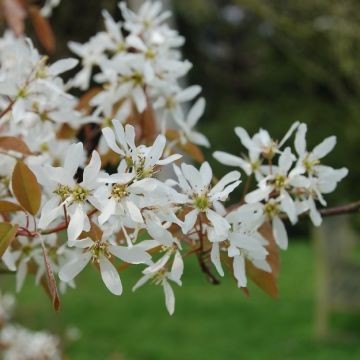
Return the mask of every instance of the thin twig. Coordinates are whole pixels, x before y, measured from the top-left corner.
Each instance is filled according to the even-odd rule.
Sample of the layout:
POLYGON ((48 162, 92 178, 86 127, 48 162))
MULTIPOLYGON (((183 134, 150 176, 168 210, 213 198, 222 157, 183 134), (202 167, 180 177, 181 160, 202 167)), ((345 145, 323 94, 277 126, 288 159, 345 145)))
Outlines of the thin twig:
POLYGON ((350 214, 360 212, 360 200, 351 203, 340 206, 324 209, 320 210, 320 214, 324 217, 334 216, 339 215, 346 214, 350 214))
MULTIPOLYGON (((57 226, 46 230, 41 231, 41 234, 44 235, 48 235, 50 234, 59 232, 66 229, 68 225, 65 221, 64 221, 57 226)), ((87 213, 88 218, 95 214, 98 210, 96 209, 94 209, 87 213)))

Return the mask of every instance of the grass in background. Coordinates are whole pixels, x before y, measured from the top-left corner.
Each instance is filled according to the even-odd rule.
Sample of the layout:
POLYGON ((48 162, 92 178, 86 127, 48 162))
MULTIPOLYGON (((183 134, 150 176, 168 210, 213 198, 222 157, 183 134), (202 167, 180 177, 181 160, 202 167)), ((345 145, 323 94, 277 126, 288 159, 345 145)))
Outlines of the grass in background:
MULTIPOLYGON (((102 283, 99 274, 90 269, 78 277, 78 290, 69 292, 62 298, 62 308, 60 314, 54 314, 45 295, 29 281, 18 298, 17 321, 33 329, 47 328, 62 335, 69 326, 77 326, 82 335, 79 340, 66 346, 65 353, 71 360, 108 359, 136 360, 233 359, 360 359, 360 319, 344 315, 337 319, 337 329, 352 331, 352 337, 332 342, 317 342, 313 336, 314 300, 314 263, 312 248, 304 242, 294 242, 286 253, 282 253, 282 269, 280 281, 280 299, 272 300, 255 288, 251 286, 251 297, 247 299, 228 276, 220 286, 210 286, 194 262, 187 263, 183 280, 183 288, 174 287, 176 295, 176 312, 171 318, 165 310, 162 289, 154 286, 145 286, 133 294, 130 289, 140 275, 133 270, 126 270, 122 275, 125 291, 122 297, 111 296, 102 283)), ((9 291, 11 282, 7 279, 4 285, 9 291)))

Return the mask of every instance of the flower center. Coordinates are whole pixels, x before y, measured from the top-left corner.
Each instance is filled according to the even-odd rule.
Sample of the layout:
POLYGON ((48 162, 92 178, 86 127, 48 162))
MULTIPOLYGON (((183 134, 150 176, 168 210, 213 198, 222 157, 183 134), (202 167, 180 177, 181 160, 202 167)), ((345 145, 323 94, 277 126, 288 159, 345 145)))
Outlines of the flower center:
POLYGON ((210 204, 208 198, 205 196, 199 196, 195 198, 194 202, 194 206, 199 210, 202 212, 204 212, 208 207, 209 209, 210 204))
POLYGON ((285 187, 286 181, 286 177, 283 175, 276 175, 274 179, 274 185, 277 189, 281 189, 281 188, 285 187))
POLYGON ((170 109, 174 108, 176 104, 173 98, 174 97, 167 97, 166 100, 165 104, 165 108, 170 109))
POLYGON ((74 202, 83 202, 86 200, 90 193, 90 191, 84 188, 79 185, 75 185, 75 186, 72 190, 71 194, 73 198, 74 202))
POLYGON ((55 191, 53 192, 61 198, 61 201, 63 201, 70 196, 71 192, 71 190, 69 186, 63 185, 59 185, 55 191))
POLYGON ((156 55, 155 51, 151 49, 148 49, 145 54, 145 57, 149 59, 154 59, 156 55))
POLYGON ((112 187, 111 193, 111 197, 116 199, 119 200, 127 196, 128 194, 127 189, 127 185, 117 184, 113 184, 112 187))
POLYGON ((92 247, 91 246, 90 251, 92 255, 92 261, 93 261, 99 262, 99 259, 102 254, 108 258, 111 256, 109 252, 108 251, 108 243, 103 241, 99 241, 101 240, 97 241, 96 241, 92 247))
POLYGON ((279 212, 278 204, 277 204, 274 202, 269 202, 265 204, 264 210, 267 215, 270 219, 274 218, 279 212))
POLYGON ((319 165, 320 163, 320 161, 318 159, 314 160, 310 160, 308 155, 306 157, 303 162, 303 164, 305 168, 307 173, 312 174, 314 173, 314 166, 319 165))

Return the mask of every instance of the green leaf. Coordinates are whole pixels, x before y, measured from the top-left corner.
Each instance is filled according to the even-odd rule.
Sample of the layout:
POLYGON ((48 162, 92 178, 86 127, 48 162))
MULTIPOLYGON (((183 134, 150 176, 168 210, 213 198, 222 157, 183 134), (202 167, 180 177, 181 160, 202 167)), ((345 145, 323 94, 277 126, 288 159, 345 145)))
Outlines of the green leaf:
POLYGON ((12 186, 14 194, 21 206, 32 215, 36 215, 40 207, 41 203, 41 189, 34 174, 23 161, 18 161, 14 169, 12 177, 12 186))
POLYGON ((7 223, 0 223, 0 257, 1 257, 14 239, 17 231, 18 225, 14 225, 7 223))

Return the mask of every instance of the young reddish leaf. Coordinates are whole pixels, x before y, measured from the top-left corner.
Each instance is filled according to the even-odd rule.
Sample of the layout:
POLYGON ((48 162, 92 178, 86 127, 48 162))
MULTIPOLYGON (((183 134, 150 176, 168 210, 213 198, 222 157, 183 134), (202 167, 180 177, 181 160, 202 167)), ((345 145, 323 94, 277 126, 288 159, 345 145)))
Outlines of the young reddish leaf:
POLYGON ((66 123, 65 123, 63 124, 62 124, 58 132, 57 133, 57 138, 60 139, 68 139, 75 138, 77 133, 77 130, 76 130, 71 127, 66 123))
POLYGON ((147 106, 143 113, 138 115, 140 119, 139 124, 141 128, 141 134, 146 143, 151 144, 154 140, 157 134, 157 129, 156 122, 153 110, 151 106, 147 106))
POLYGON ((186 152, 188 154, 196 161, 200 163, 204 162, 205 160, 204 155, 200 148, 196 145, 192 143, 188 142, 185 144, 180 146, 180 148, 186 152))
POLYGON ((263 236, 268 242, 267 249, 269 253, 266 259, 272 269, 271 273, 266 272, 255 267, 251 262, 247 261, 246 264, 246 272, 248 277, 259 287, 270 296, 274 298, 278 297, 278 288, 277 283, 279 271, 280 262, 279 251, 274 239, 271 226, 268 222, 260 228, 260 232, 263 236))
POLYGON ((16 137, 8 136, 0 136, 0 149, 2 149, 8 151, 13 151, 21 153, 25 155, 30 155, 31 153, 30 149, 28 147, 24 141, 16 137))
POLYGON ((7 213, 11 212, 24 211, 24 209, 19 205, 15 203, 11 203, 13 202, 2 200, 4 201, 0 201, 0 213, 7 213))
POLYGON ((102 88, 100 87, 94 87, 89 90, 84 94, 80 97, 79 101, 76 107, 77 110, 81 111, 85 114, 89 114, 91 111, 92 107, 90 104, 91 99, 96 96, 96 95, 102 91, 102 88))
POLYGON ((55 311, 59 311, 60 307, 60 299, 58 294, 56 282, 53 273, 52 269, 48 256, 46 248, 43 242, 44 241, 41 242, 43 254, 46 273, 47 275, 47 285, 50 297, 51 297, 52 303, 55 311))
MULTIPOLYGON (((200 163, 204 162, 205 158, 203 153, 200 148, 196 145, 192 143, 188 142, 184 144, 183 144, 179 142, 176 146, 185 152, 189 155, 196 161, 200 163)), ((166 136, 168 140, 173 141, 177 139, 179 139, 180 135, 178 131, 173 129, 168 129, 166 132, 166 136)))
POLYGON ((32 215, 36 215, 40 207, 41 203, 41 190, 36 178, 32 171, 28 167, 24 162, 18 161, 14 169, 12 177, 12 188, 15 196, 22 207, 32 215))
POLYGON ((94 222, 90 220, 90 224, 91 226, 90 231, 86 232, 83 232, 80 237, 80 239, 83 239, 87 237, 91 238, 94 242, 95 241, 101 240, 103 233, 99 226, 94 223, 94 222))
POLYGON ((103 167, 104 167, 109 164, 115 166, 118 164, 119 160, 119 155, 114 152, 111 150, 109 150, 106 154, 102 155, 101 156, 101 162, 103 167))
POLYGON ((34 27, 37 36, 41 44, 45 49, 49 53, 53 53, 55 49, 55 37, 51 27, 47 19, 42 16, 40 11, 38 7, 34 6, 30 6, 28 9, 28 12, 34 27))
POLYGON ((26 13, 23 6, 19 0, 2 0, 0 3, 0 7, 1 8, 8 25, 15 34, 17 36, 23 35, 25 26, 24 22, 26 15, 26 13))
POLYGON ((14 239, 15 239, 18 226, 19 225, 8 224, 10 223, 0 223, 0 257, 1 257, 14 239))

